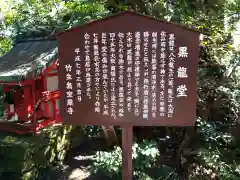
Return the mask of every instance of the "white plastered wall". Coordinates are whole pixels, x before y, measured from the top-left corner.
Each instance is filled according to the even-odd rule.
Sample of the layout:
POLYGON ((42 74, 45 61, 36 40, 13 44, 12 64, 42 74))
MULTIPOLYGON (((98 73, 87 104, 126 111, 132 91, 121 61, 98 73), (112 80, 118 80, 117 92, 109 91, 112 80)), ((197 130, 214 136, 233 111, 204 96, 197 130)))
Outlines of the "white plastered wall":
MULTIPOLYGON (((47 92, 48 91, 52 91, 60 89, 58 87, 59 80, 58 82, 58 76, 49 76, 51 77, 46 77, 47 92)), ((53 105, 52 101, 49 101, 48 103, 47 101, 49 109, 48 112, 49 117, 53 117, 53 105)), ((59 110, 60 106, 60 101, 58 98, 56 101, 56 109, 59 110)), ((57 72, 57 70, 52 70, 51 73, 53 73, 57 72)))

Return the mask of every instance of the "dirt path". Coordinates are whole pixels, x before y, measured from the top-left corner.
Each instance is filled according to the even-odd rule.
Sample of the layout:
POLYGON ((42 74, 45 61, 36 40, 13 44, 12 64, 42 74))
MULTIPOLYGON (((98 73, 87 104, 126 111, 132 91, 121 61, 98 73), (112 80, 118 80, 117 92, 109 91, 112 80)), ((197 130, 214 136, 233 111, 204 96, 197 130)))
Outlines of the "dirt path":
POLYGON ((92 138, 94 139, 89 139, 84 142, 83 145, 71 151, 67 156, 67 157, 62 166, 57 169, 53 172, 51 174, 48 178, 52 180, 52 179, 57 180, 108 180, 113 179, 102 173, 92 174, 90 173, 88 169, 93 165, 94 161, 93 155, 98 151, 102 151, 106 150, 106 143, 104 139, 100 138, 92 138))

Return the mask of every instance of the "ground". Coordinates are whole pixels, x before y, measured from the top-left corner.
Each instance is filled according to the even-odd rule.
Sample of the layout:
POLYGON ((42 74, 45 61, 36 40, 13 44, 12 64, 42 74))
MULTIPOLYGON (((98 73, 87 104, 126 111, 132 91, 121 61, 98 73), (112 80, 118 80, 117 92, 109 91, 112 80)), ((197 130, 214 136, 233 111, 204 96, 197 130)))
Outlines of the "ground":
POLYGON ((94 160, 93 156, 96 151, 105 150, 107 149, 105 139, 101 138, 91 138, 93 139, 88 139, 80 146, 70 151, 67 157, 62 166, 50 173, 51 175, 47 178, 43 180, 47 180, 53 179, 60 180, 102 180, 100 179, 108 180, 112 179, 112 178, 103 173, 91 174, 93 173, 89 172, 88 168, 93 164, 94 160))

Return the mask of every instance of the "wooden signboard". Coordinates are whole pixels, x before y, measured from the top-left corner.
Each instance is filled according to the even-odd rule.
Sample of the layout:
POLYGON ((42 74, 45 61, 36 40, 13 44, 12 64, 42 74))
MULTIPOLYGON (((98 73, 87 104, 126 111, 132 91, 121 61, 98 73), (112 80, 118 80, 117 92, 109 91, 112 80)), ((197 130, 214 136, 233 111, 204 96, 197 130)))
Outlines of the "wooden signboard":
POLYGON ((196 119, 196 105, 197 97, 196 92, 197 68, 199 53, 199 33, 192 29, 171 23, 159 20, 132 12, 127 11, 81 26, 74 28, 59 34, 58 38, 60 65, 59 76, 61 96, 60 104, 61 116, 66 124, 105 125, 120 125, 125 127, 140 126, 193 126, 196 119))
POLYGON ((153 126, 190 126, 194 125, 196 117, 196 86, 197 68, 199 52, 199 33, 191 29, 170 23, 158 20, 131 12, 125 12, 75 28, 60 34, 58 38, 59 42, 59 48, 60 68, 59 73, 61 97, 61 114, 66 124, 116 125, 153 126))

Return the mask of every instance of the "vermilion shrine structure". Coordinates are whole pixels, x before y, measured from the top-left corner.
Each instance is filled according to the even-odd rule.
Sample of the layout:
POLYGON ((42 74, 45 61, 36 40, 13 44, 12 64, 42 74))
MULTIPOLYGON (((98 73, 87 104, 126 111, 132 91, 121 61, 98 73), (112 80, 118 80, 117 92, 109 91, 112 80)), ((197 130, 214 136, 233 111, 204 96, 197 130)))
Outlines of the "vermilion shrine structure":
POLYGON ((4 105, 4 118, 1 118, 0 129, 19 133, 36 132, 41 128, 52 124, 61 122, 59 115, 59 97, 57 67, 58 62, 57 53, 58 53, 57 42, 54 38, 49 38, 45 39, 32 39, 16 43, 10 51, 0 58, 0 83, 3 87, 3 91, 6 95, 4 105))
MULTIPOLYGON (((0 130, 15 132, 20 134, 27 133, 37 133, 40 129, 53 124, 62 123, 62 120, 59 114, 59 104, 60 92, 58 87, 59 83, 58 78, 58 47, 56 38, 53 36, 46 38, 37 38, 18 41, 9 52, 7 52, 4 56, 0 57, 0 83, 3 87, 3 93, 5 94, 4 111, 4 117, 1 118, 0 123, 0 130)), ((116 140, 115 132, 112 126, 102 126, 105 135, 107 138, 109 144, 116 140)))

